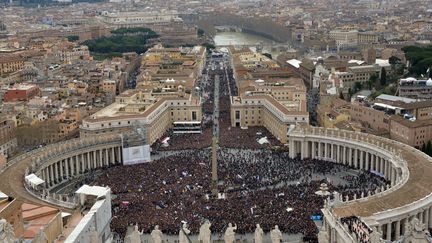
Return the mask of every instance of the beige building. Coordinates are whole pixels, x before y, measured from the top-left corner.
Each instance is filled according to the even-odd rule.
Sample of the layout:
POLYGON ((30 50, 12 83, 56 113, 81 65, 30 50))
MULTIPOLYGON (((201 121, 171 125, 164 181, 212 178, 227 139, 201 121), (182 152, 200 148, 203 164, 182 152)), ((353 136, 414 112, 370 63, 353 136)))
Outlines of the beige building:
POLYGON ((173 127, 173 123, 177 121, 202 121, 202 115, 200 100, 194 99, 191 95, 183 94, 181 95, 173 93, 164 95, 157 96, 150 93, 145 93, 138 91, 127 91, 117 97, 114 103, 97 112, 89 117, 84 119, 80 129, 80 133, 82 137, 91 136, 96 134, 117 133, 127 132, 137 127, 144 127, 147 131, 147 140, 150 145, 159 138, 168 130, 173 127))
POLYGON ((377 43, 378 41, 378 35, 374 32, 358 32, 358 43, 360 44, 377 43))
POLYGON ((411 121, 400 116, 392 116, 390 126, 390 138, 402 142, 417 148, 421 148, 425 143, 432 140, 432 119, 411 121))
POLYGON ((141 63, 140 74, 137 82, 137 88, 144 90, 174 91, 175 92, 179 90, 190 91, 194 88, 196 81, 200 76, 204 67, 206 50, 204 47, 198 46, 187 48, 165 48, 160 45, 156 45, 156 46, 148 50, 143 57, 141 63))
POLYGON ((351 104, 350 115, 352 120, 360 123, 365 130, 374 133, 380 134, 384 134, 388 133, 390 126, 390 115, 386 114, 384 111, 378 110, 360 103, 355 102, 351 104))
POLYGON ((334 31, 330 31, 329 36, 332 39, 336 41, 336 45, 339 47, 349 47, 356 46, 358 43, 358 33, 360 33, 356 30, 332 30, 334 31))
POLYGON ((283 143, 287 143, 287 133, 290 125, 300 123, 309 123, 309 114, 305 109, 301 109, 301 107, 292 107, 290 108, 282 104, 269 95, 254 95, 248 96, 231 97, 231 125, 235 127, 262 126, 266 127, 277 139, 283 143))
POLYGON ((2 76, 5 74, 12 73, 22 69, 24 66, 24 59, 15 56, 9 55, 3 55, 5 56, 0 56, 0 76, 2 76))
POLYGON ((293 74, 289 69, 280 67, 276 62, 258 53, 254 53, 247 50, 237 50, 230 48, 238 92, 238 96, 231 96, 231 127, 265 126, 275 137, 283 143, 287 143, 287 133, 290 125, 300 123, 309 123, 309 114, 306 107, 306 87, 302 79, 291 77, 293 74))

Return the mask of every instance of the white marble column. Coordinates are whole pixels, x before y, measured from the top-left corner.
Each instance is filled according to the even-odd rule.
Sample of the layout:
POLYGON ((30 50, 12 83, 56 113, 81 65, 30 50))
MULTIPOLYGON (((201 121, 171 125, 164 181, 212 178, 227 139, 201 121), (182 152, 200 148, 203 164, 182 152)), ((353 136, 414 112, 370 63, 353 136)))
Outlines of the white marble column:
POLYGON ((322 143, 320 142, 318 142, 318 157, 322 158, 323 157, 322 152, 322 143))
POLYGON ((312 153, 311 158, 314 159, 315 159, 316 155, 316 150, 315 145, 316 145, 314 141, 312 141, 311 144, 311 155, 312 153))
POLYGON ((364 168, 367 172, 370 168, 370 160, 371 154, 369 152, 365 152, 365 159, 364 168))
POLYGON ((69 158, 66 158, 65 161, 65 170, 66 178, 69 179, 69 158))
POLYGON ((353 149, 349 147, 348 148, 348 158, 349 166, 353 166, 353 149))
POLYGON ((50 186, 52 186, 54 181, 53 170, 53 169, 52 165, 49 165, 50 179, 50 186))
POLYGON ((336 149, 336 162, 339 163, 341 162, 341 156, 340 149, 341 151, 341 146, 340 146, 337 144, 335 145, 336 149))
POLYGON ((385 161, 381 156, 379 159, 380 171, 380 173, 384 174, 385 168, 384 170, 385 161))
POLYGON ((328 144, 324 142, 324 155, 325 153, 324 158, 326 158, 327 160, 328 156, 328 144))
POLYGON ((84 174, 85 168, 85 157, 83 152, 81 155, 81 174, 84 174))
POLYGON ((70 157, 70 159, 71 172, 71 176, 72 178, 75 174, 76 158, 76 156, 74 156, 70 157))
POLYGON ((304 159, 306 156, 306 143, 304 141, 300 141, 300 151, 301 149, 300 155, 301 159, 304 159))
POLYGON ((43 175, 42 179, 46 182, 48 182, 48 180, 46 168, 44 169, 42 169, 42 177, 43 175))
POLYGON ((64 163, 64 160, 63 159, 59 161, 60 165, 60 172, 61 180, 63 180, 64 176, 64 165, 63 167, 64 163))
POLYGON ((86 155, 87 159, 86 162, 86 166, 87 170, 90 170, 91 169, 91 165, 90 152, 87 152, 86 155))
POLYGON ((429 223, 428 227, 430 227, 432 224, 432 207, 428 207, 430 208, 427 208, 428 214, 428 225, 429 223))
POLYGON ((105 149, 105 166, 109 166, 109 156, 108 149, 105 149))
POLYGON ((386 240, 391 240, 391 228, 392 224, 391 222, 387 224, 386 236, 386 240))
POLYGON ((389 161, 385 160, 384 163, 384 174, 386 179, 388 180, 390 179, 389 172, 389 161))
POLYGON ((104 160, 103 157, 103 149, 100 149, 99 151, 100 163, 100 167, 103 167, 104 160))
POLYGON ((359 150, 360 154, 360 163, 359 167, 360 169, 364 169, 364 152, 361 150, 359 150))
POLYGON ((359 164, 358 159, 358 149, 354 148, 354 162, 353 164, 354 168, 358 168, 358 162, 359 164))
POLYGON ((56 162, 52 164, 53 168, 54 180, 58 183, 60 181, 58 177, 58 169, 57 162, 56 162))
POLYGON ((401 224, 400 220, 398 220, 397 219, 396 224, 395 228, 396 226, 395 233, 395 240, 398 240, 400 236, 400 226, 401 228, 400 222, 401 224))
POLYGON ((110 147, 111 153, 111 164, 114 165, 115 163, 115 149, 113 146, 111 149, 110 147))
POLYGON ((122 154, 121 156, 122 152, 122 148, 120 145, 118 148, 117 146, 118 158, 118 163, 121 164, 122 162, 122 154))
POLYGON ((427 229, 429 225, 429 210, 427 207, 424 211, 424 219, 423 221, 426 227, 427 229))
POLYGON ((294 140, 290 140, 289 143, 289 157, 291 158, 295 158, 295 142, 294 140))
POLYGON ((96 153, 97 155, 97 150, 93 150, 95 151, 92 151, 93 155, 93 159, 92 163, 93 165, 93 169, 97 168, 97 163, 98 165, 97 161, 97 157, 96 153))

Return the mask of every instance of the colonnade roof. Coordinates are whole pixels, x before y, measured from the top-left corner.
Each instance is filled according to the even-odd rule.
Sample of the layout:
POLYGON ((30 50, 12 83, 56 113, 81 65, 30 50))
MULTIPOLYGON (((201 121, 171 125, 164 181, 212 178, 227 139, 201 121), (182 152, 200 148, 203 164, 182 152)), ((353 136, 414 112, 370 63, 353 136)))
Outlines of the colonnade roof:
POLYGON ((409 177, 407 182, 402 187, 395 191, 383 196, 372 198, 366 201, 356 202, 352 204, 342 205, 334 208, 334 212, 337 216, 342 217, 352 216, 367 217, 372 216, 373 214, 404 206, 419 200, 431 194, 432 190, 432 164, 416 149, 409 147, 402 148, 402 157, 407 163, 409 171, 409 177))

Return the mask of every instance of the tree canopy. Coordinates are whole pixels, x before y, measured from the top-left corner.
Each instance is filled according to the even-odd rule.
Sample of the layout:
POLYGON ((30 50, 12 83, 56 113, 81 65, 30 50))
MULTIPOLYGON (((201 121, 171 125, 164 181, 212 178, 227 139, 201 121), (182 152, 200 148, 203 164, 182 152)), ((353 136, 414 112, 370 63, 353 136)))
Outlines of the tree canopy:
POLYGON ((432 67, 432 45, 425 47, 413 46, 409 46, 402 48, 405 54, 406 58, 410 61, 411 65, 409 69, 410 74, 413 74, 419 76, 426 73, 429 68, 432 67))
POLYGON ((159 37, 155 32, 150 29, 146 28, 121 28, 113 31, 114 35, 109 37, 102 37, 97 39, 85 41, 84 44, 88 46, 90 51, 97 55, 106 56, 118 56, 119 53, 131 52, 135 52, 139 54, 145 52, 148 48, 147 46, 148 40, 153 39, 159 37))

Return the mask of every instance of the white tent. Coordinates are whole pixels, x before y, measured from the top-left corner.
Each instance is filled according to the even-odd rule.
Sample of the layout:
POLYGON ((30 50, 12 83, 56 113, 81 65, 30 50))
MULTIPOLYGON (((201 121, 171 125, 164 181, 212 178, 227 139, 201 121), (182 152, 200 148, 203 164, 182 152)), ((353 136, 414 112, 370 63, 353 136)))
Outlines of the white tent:
POLYGON ((8 197, 9 196, 4 193, 0 191, 0 200, 8 198, 8 197))
POLYGON ((35 188, 40 185, 44 183, 45 183, 45 181, 37 176, 33 173, 25 177, 25 180, 34 188, 35 188))
POLYGON ((258 143, 262 145, 262 144, 269 143, 269 139, 268 141, 267 137, 263 137, 259 139, 258 142, 258 143))

